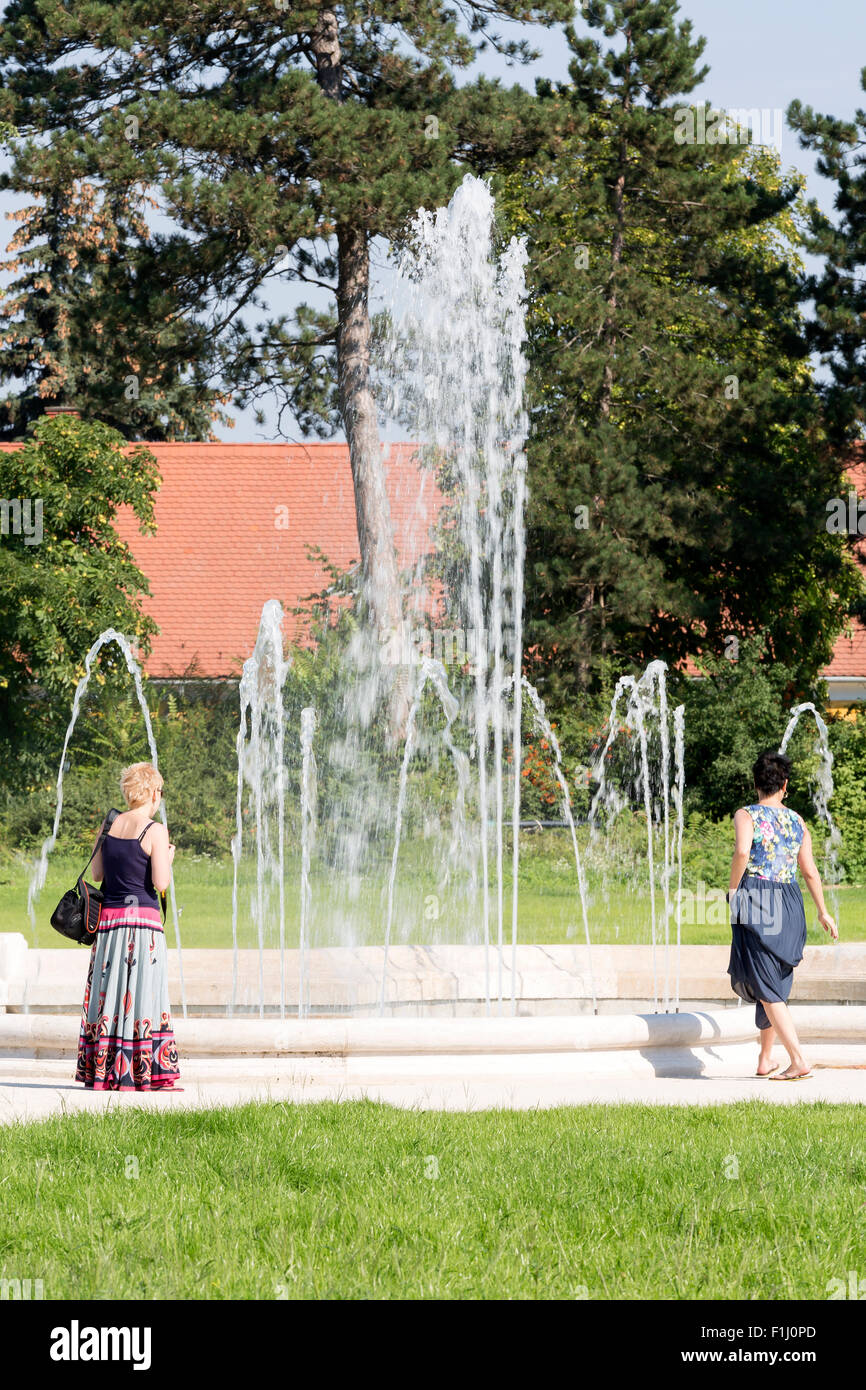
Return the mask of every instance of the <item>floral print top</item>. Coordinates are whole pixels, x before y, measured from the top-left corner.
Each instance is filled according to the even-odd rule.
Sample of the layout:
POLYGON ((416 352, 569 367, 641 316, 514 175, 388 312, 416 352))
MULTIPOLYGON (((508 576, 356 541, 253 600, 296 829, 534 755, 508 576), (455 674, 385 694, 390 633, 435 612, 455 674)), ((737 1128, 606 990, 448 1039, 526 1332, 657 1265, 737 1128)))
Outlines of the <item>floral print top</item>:
POLYGON ((753 822, 753 841, 746 874, 781 882, 793 882, 796 876, 797 860, 805 829, 802 819, 788 808, 754 804, 747 807, 753 822))

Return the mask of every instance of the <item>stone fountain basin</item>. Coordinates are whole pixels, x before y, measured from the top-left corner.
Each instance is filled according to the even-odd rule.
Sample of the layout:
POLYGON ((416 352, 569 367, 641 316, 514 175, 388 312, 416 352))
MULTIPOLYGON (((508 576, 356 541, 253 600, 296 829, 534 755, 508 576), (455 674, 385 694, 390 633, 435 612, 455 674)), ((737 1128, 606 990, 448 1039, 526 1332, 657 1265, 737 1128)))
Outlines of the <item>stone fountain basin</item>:
MULTIPOLYGON (((231 950, 190 950, 182 953, 188 1017, 182 1017, 178 952, 169 951, 170 990, 182 1067, 192 1078, 213 1068, 237 1084, 237 1099, 280 1085, 293 1095, 366 1093, 410 1097, 440 1082, 452 1099, 468 1085, 509 1105, 515 1085, 525 1098, 569 1098, 578 1087, 638 1085, 669 1077, 674 1087, 715 1077, 749 1079, 754 1071, 757 1034, 752 1007, 740 1007, 728 987, 726 946, 683 946, 679 959, 680 1011, 662 1012, 665 984, 673 997, 677 976, 676 951, 656 950, 641 946, 592 947, 592 971, 599 1013, 594 1017, 589 992, 589 952, 578 945, 517 947, 514 1014, 511 1001, 511 952, 489 951, 480 946, 394 946, 387 957, 385 1017, 378 1016, 384 957, 382 948, 317 948, 306 953, 304 977, 310 1017, 296 1016, 301 961, 297 950, 237 952, 234 1017, 225 1016, 236 965, 231 950), (655 986, 660 989, 660 1012, 654 1009, 655 986), (285 1017, 280 1017, 281 973, 285 1017)), ((21 934, 0 934, 0 1056, 9 1068, 72 1067, 89 954, 84 950, 30 949, 21 934)), ((826 1079, 861 1078, 851 1095, 866 1093, 866 943, 808 947, 791 996, 795 1017, 810 1059, 826 1079)))
MULTIPOLYGON (((386 1059, 388 1068, 428 1071, 423 1059, 434 1061, 437 1068, 456 1073, 467 1059, 500 1058, 510 1067, 518 1057, 547 1070, 573 1064, 581 1070, 644 1070, 638 1059, 643 1057, 647 1070, 657 1075, 659 1060, 672 1067, 686 1065, 686 1075, 706 1070, 706 1062, 745 1056, 744 1043, 753 1058, 756 1032, 751 1008, 663 1014, 630 1014, 589 1017, 558 1016, 469 1019, 318 1018, 308 1019, 198 1018, 174 1019, 180 1055, 187 1058, 386 1059)), ((792 1011, 803 1042, 819 1048, 824 1065, 866 1067, 866 1006, 793 1006, 792 1011)), ((7 1014, 0 1018, 0 1057, 58 1058, 75 1055, 80 1017, 60 1014, 7 1014)))
MULTIPOLYGON (((513 985, 518 1015, 558 1020, 552 1027, 562 1027, 562 1016, 592 1020, 592 982, 600 1015, 642 1015, 673 1008, 678 981, 681 1012, 727 1011, 752 1020, 752 1008, 738 1008, 727 979, 728 946, 691 945, 669 949, 640 946, 592 946, 570 944, 517 946, 514 980, 511 951, 474 945, 397 946, 391 946, 386 963, 382 947, 314 948, 305 955, 304 968, 306 1013, 324 1019, 378 1022, 383 966, 386 974, 385 1012, 395 1020, 476 1021, 489 1027, 488 1006, 498 1022, 510 1021, 513 985)), ((0 933, 0 1012, 77 1014, 82 1003, 89 955, 84 949, 32 949, 20 933, 0 933)), ((297 1016, 302 964, 298 950, 238 950, 234 991, 235 1013, 249 1021, 263 1008, 267 1019, 279 1020, 281 997, 286 1016, 297 1016)), ((866 1005, 866 943, 808 946, 796 972, 792 1003, 866 1005)), ((182 997, 191 1017, 224 1019, 232 997, 235 963, 231 949, 193 949, 183 951, 183 997, 178 952, 169 949, 169 992, 175 1019, 182 1014, 182 997)))

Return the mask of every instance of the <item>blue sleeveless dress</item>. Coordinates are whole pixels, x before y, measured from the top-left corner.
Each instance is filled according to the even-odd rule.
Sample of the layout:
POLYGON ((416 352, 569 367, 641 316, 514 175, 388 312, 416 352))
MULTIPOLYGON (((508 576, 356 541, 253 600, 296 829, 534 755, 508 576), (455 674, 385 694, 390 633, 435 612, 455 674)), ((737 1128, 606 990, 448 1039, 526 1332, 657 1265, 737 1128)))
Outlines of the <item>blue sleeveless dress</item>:
POLYGON ((731 898, 732 946, 728 970, 733 991, 745 1001, 756 1003, 756 1024, 760 1030, 772 1026, 761 1001, 787 1002, 793 982, 793 969, 802 959, 806 938, 806 923, 802 895, 796 879, 797 861, 805 830, 802 819, 788 808, 754 804, 747 807, 753 823, 753 838, 749 861, 738 888, 731 898))
POLYGON ((150 857, 140 843, 153 821, 134 840, 108 835, 103 842, 103 900, 91 956, 84 999, 75 1080, 94 1090, 154 1090, 170 1088, 179 1078, 178 1054, 172 1026, 168 990, 166 945, 158 899, 153 886, 150 857))

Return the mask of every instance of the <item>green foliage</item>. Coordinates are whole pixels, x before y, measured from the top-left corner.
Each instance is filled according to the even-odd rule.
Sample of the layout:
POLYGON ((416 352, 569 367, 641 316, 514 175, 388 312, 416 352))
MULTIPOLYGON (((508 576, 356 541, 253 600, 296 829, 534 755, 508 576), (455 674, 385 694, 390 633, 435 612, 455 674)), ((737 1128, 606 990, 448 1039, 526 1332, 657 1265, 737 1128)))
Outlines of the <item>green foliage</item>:
MULTIPOLYGON (((171 835, 179 850, 216 857, 227 856, 234 828, 236 769, 235 742, 238 724, 237 690, 235 686, 201 686, 182 698, 146 682, 145 691, 154 731, 171 835)), ((123 768, 131 763, 151 760, 143 717, 133 691, 116 689, 108 682, 95 686, 84 702, 69 750, 63 785, 63 807, 57 853, 89 853, 102 816, 110 806, 124 809, 118 781, 123 768)), ((0 818, 6 847, 32 855, 49 832, 56 804, 55 783, 60 750, 58 745, 50 773, 39 784, 7 796, 0 818)))
MULTIPOLYGON (((866 168, 861 154, 866 133, 866 111, 859 109, 852 120, 819 113, 795 99, 787 111, 788 123, 799 133, 801 146, 816 153, 816 172, 838 184, 833 204, 838 214, 836 221, 822 211, 815 199, 809 201, 804 240, 807 251, 824 259, 823 270, 805 278, 804 293, 814 300, 815 310, 808 332, 809 345, 828 370, 820 386, 829 432, 836 443, 858 436, 866 415, 866 333, 866 279, 862 273, 866 258, 866 168)), ((860 73, 861 87, 866 91, 866 67, 860 73)))
MULTIPOLYGON (((180 428, 213 399, 206 370, 212 355, 239 407, 264 397, 299 422, 305 433, 332 434, 338 423, 337 321, 366 298, 367 241, 397 232, 417 207, 446 203, 467 165, 479 172, 529 154, 548 136, 548 109, 524 88, 464 76, 487 43, 519 64, 535 56, 525 37, 503 38, 499 23, 551 26, 571 14, 571 0, 468 0, 458 11, 438 0, 395 6, 383 1, 326 11, 318 4, 192 7, 163 0, 119 0, 75 13, 61 0, 16 0, 0 31, 0 118, 15 120, 23 141, 10 185, 24 191, 41 183, 60 204, 52 261, 67 269, 69 172, 86 187, 106 187, 119 206, 117 216, 107 209, 98 242, 117 245, 107 268, 89 248, 72 293, 59 286, 57 296, 97 310, 111 367, 95 397, 83 381, 76 340, 66 335, 77 385, 101 410, 145 428, 180 428), (274 316, 261 293, 270 278, 284 275, 334 296, 321 307, 301 303, 291 315, 274 316), (161 206, 175 224, 171 233, 146 238, 134 221, 137 189, 159 190, 161 206), (140 359, 153 398, 138 410, 125 409, 121 363, 140 359), (191 398, 183 397, 179 369, 186 364, 193 375, 191 398), (359 255, 343 281, 344 257, 350 247, 359 255), (241 315, 260 310, 260 323, 241 315)), ((32 285, 26 312, 43 310, 32 285)), ((82 315, 88 365, 93 333, 82 315)))
MULTIPOLYGON (((780 745, 792 699, 792 673, 784 664, 765 661, 766 648, 763 639, 753 638, 740 643, 737 661, 707 655, 701 660, 702 674, 699 679, 680 678, 672 699, 685 703, 685 764, 687 805, 714 820, 730 817, 739 806, 752 799, 751 767, 759 753, 780 745)), ((798 754, 804 752, 798 743, 790 751, 798 765, 792 784, 790 803, 803 815, 811 811, 798 754)), ((806 692, 796 698, 807 699, 812 692, 806 692)), ((801 737, 807 737, 804 723, 801 737)))
POLYGON ((834 754, 834 794, 830 807, 835 823, 841 834, 840 861, 848 881, 863 883, 866 879, 866 714, 859 710, 854 718, 848 719, 836 719, 830 726, 831 748, 834 754))
MULTIPOLYGON (((141 612, 140 596, 149 592, 147 581, 111 525, 120 506, 130 507, 142 530, 153 529, 153 493, 158 484, 156 461, 143 447, 125 457, 121 435, 105 425, 61 417, 39 421, 32 437, 18 448, 0 451, 0 496, 30 504, 28 527, 24 509, 20 527, 0 536, 0 782, 24 788, 46 772, 46 757, 69 716, 74 689, 83 672, 85 656, 99 632, 113 625, 146 652, 156 624, 141 612)), ((114 645, 102 655, 95 681, 119 689, 126 672, 123 660, 114 645)))
POLYGON ((172 838, 179 848, 219 858, 227 854, 235 828, 236 751, 235 745, 239 718, 236 686, 202 690, 184 700, 171 696, 161 698, 155 731, 172 838))
POLYGON ((800 175, 783 171, 773 153, 731 143, 678 143, 676 113, 706 70, 697 66, 703 47, 671 0, 643 4, 597 3, 584 12, 585 21, 612 42, 566 30, 574 54, 569 79, 555 94, 573 118, 553 163, 533 159, 500 182, 499 207, 507 228, 530 239, 530 381, 533 429, 528 448, 527 643, 551 693, 596 688, 606 655, 621 669, 638 669, 655 656, 679 661, 700 650, 722 651, 728 635, 766 631, 768 655, 790 666, 799 685, 813 681, 862 585, 841 538, 826 534, 826 501, 842 493, 841 470, 826 447, 819 394, 809 373, 797 214, 803 210, 800 175))
POLYGON ((77 407, 84 418, 103 420, 131 439, 209 438, 213 418, 228 418, 211 407, 219 395, 209 383, 213 353, 212 339, 194 314, 184 315, 182 295, 156 254, 159 241, 148 229, 147 216, 158 204, 135 182, 106 169, 98 187, 90 153, 82 146, 78 133, 54 133, 50 140, 25 140, 14 145, 12 167, 0 175, 0 187, 38 201, 16 213, 18 226, 8 247, 11 257, 4 265, 6 283, 0 289, 0 320, 6 327, 0 377, 10 387, 0 400, 0 436, 18 439, 51 403, 77 407))
POLYGON ((734 844, 734 835, 732 821, 734 807, 728 815, 716 821, 699 811, 692 811, 686 815, 683 838, 683 883, 686 888, 696 890, 696 885, 701 882, 713 887, 727 889, 734 844))

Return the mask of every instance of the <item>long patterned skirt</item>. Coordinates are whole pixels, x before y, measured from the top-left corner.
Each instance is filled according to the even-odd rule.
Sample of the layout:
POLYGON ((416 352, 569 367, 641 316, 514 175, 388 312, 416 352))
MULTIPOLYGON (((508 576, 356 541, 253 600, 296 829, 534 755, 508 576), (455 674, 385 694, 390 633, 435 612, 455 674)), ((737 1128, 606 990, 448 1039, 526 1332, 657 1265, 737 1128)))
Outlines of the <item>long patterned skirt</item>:
POLYGON ((168 993, 166 943, 159 912, 149 907, 102 908, 96 938, 92 948, 84 1000, 75 1079, 96 1090, 157 1090, 169 1088, 179 1079, 178 1054, 172 1026, 168 993))

